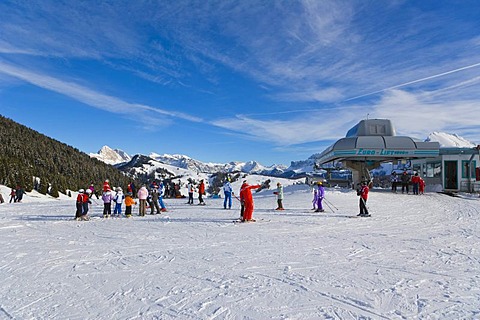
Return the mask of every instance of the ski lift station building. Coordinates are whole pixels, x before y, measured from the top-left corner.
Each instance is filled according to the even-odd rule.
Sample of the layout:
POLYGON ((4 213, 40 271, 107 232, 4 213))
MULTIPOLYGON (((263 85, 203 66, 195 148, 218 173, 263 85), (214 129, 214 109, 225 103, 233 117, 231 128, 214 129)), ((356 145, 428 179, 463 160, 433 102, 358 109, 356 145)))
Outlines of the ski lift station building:
POLYGON ((406 136, 397 136, 393 125, 389 119, 368 119, 362 120, 348 131, 345 138, 341 138, 322 152, 316 161, 318 165, 337 162, 341 162, 342 166, 352 170, 353 185, 363 180, 371 180, 370 170, 377 168, 382 163, 390 162, 394 164, 401 163, 405 167, 415 171, 426 181, 427 185, 437 185, 444 190, 457 191, 473 191, 480 186, 476 180, 480 179, 479 158, 479 148, 440 148, 439 142, 431 142, 419 141, 406 136))

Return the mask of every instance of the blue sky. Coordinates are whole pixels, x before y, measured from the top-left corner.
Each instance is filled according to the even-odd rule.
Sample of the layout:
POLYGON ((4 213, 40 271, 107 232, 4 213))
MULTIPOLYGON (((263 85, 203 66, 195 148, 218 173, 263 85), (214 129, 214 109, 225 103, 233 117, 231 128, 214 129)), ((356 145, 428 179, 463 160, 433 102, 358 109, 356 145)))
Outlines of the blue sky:
POLYGON ((184 154, 201 161, 218 162, 257 160, 265 165, 288 164, 293 160, 303 160, 323 150, 346 133, 354 124, 367 117, 392 119, 398 134, 423 139, 435 131, 454 133, 480 144, 480 2, 475 0, 373 1, 353 0, 309 1, 99 1, 4 1, 0 1, 0 114, 87 153, 96 152, 104 145, 134 153, 184 154))

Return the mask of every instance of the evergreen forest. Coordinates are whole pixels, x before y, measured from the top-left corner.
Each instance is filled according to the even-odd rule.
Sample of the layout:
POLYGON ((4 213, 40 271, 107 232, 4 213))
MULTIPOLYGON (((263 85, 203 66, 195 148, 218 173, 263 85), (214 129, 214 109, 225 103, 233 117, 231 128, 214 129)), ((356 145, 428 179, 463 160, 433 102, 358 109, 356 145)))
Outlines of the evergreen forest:
POLYGON ((101 190, 104 180, 109 179, 111 186, 119 186, 125 189, 131 179, 116 168, 91 157, 77 149, 49 137, 0 115, 0 184, 13 188, 18 186, 29 192, 35 189, 44 195, 48 193, 57 198, 59 191, 68 195, 68 190, 77 190, 81 188, 88 188, 92 182, 96 191, 101 190))

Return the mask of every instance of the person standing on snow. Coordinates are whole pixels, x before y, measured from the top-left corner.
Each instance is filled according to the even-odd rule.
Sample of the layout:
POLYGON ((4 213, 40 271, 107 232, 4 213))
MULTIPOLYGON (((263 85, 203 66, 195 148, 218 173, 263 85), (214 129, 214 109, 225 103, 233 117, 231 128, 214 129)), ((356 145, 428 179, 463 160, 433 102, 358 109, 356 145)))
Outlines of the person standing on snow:
POLYGON ((366 181, 363 181, 359 190, 357 190, 357 195, 360 196, 359 204, 360 212, 357 216, 362 217, 369 217, 370 215, 367 208, 366 203, 368 198, 369 188, 366 181))
POLYGON ((135 203, 136 206, 136 203, 131 192, 128 192, 126 195, 125 200, 125 204, 126 208, 125 213, 126 217, 129 218, 132 216, 132 207, 135 203))
POLYGON ((121 187, 117 187, 116 190, 116 194, 114 198, 115 204, 114 214, 116 217, 120 217, 122 212, 122 204, 125 198, 123 191, 121 187))
POLYGON ((420 195, 424 194, 425 188, 426 185, 425 180, 420 177, 419 190, 419 194, 422 194, 420 195))
POLYGON ((151 197, 151 202, 150 206, 151 210, 150 214, 152 215, 161 213, 159 203, 159 195, 158 186, 155 186, 151 191, 150 195, 151 197))
POLYGON ((145 216, 146 210, 147 196, 148 198, 149 193, 145 185, 141 185, 143 186, 138 190, 137 195, 137 196, 139 200, 139 216, 145 216))
POLYGON ((278 205, 276 209, 274 210, 284 210, 283 205, 283 197, 284 199, 283 187, 279 181, 277 184, 277 190, 274 192, 273 192, 277 197, 277 203, 278 205))
POLYGON ((17 202, 21 202, 23 198, 23 196, 25 193, 24 189, 20 186, 17 186, 16 191, 16 196, 15 201, 17 202))
POLYGON ((225 197, 223 207, 224 205, 224 209, 227 209, 227 201, 228 203, 228 209, 231 209, 232 203, 232 196, 233 190, 231 185, 229 179, 227 179, 224 184, 223 187, 224 195, 225 197))
POLYGON ((418 195, 419 193, 420 177, 418 174, 418 172, 415 172, 414 176, 411 178, 413 193, 414 195, 418 195))
POLYGON ((245 180, 241 188, 240 195, 240 199, 243 201, 244 205, 244 210, 242 222, 255 222, 255 221, 252 217, 254 209, 254 205, 253 198, 251 191, 253 189, 257 189, 261 187, 261 185, 249 185, 245 180))
POLYGON ((198 195, 199 205, 205 205, 205 203, 203 199, 203 195, 205 195, 205 185, 203 179, 199 181, 201 182, 200 183, 198 189, 199 197, 198 195))
POLYGON ((395 171, 392 171, 391 178, 390 176, 391 184, 391 191, 395 193, 397 192, 397 189, 398 177, 395 171))
POLYGON ((113 196, 110 189, 108 189, 102 193, 102 199, 104 204, 103 215, 104 218, 109 218, 111 215, 111 204, 113 200, 113 196))
POLYGON ((11 188, 10 197, 9 203, 16 202, 16 192, 15 188, 11 188))
POLYGON ((161 182, 158 188, 159 197, 158 198, 158 203, 159 203, 161 208, 160 211, 161 212, 166 212, 167 210, 165 205, 163 201, 163 198, 165 194, 165 188, 163 182, 161 182))
POLYGON ((83 199, 84 189, 79 189, 76 201, 76 210, 75 219, 78 220, 79 220, 82 215, 83 211, 83 199))
POLYGON ((241 205, 240 216, 240 220, 244 221, 243 220, 245 208, 244 193, 245 192, 242 192, 244 186, 247 182, 248 181, 244 180, 241 187, 239 194, 239 200, 241 205))
POLYGON ((84 194, 83 193, 82 214, 79 220, 89 220, 88 212, 89 210, 89 204, 91 204, 90 198, 92 191, 89 189, 88 188, 84 194))
POLYGON ((406 191, 407 195, 409 192, 409 186, 410 180, 411 178, 406 169, 405 169, 401 177, 400 178, 402 186, 402 194, 406 191))
POLYGON ((187 183, 188 194, 189 198, 187 204, 189 204, 193 205, 194 202, 193 197, 194 192, 195 188, 195 187, 192 180, 190 178, 189 181, 188 185, 187 183))
POLYGON ((317 201, 316 206, 317 204, 317 210, 316 208, 315 212, 324 212, 323 205, 322 203, 325 196, 325 190, 321 181, 318 181, 317 184, 317 201))

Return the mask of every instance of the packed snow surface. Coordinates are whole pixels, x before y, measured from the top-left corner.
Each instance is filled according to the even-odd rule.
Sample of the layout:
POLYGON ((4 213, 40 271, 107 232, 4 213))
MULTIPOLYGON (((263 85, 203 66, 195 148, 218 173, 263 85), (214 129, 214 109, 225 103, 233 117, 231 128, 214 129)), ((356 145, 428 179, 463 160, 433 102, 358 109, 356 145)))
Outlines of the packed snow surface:
POLYGON ((91 208, 92 221, 73 221, 75 202, 72 198, 47 199, 35 194, 27 194, 24 203, 0 204, 0 319, 471 319, 480 317, 480 201, 476 198, 455 198, 433 192, 419 196, 396 194, 380 190, 371 191, 368 203, 372 218, 350 218, 358 213, 358 198, 353 190, 327 189, 326 198, 330 204, 324 214, 310 211, 312 195, 308 185, 292 185, 285 188, 284 212, 273 211, 276 201, 270 189, 254 194, 256 223, 232 223, 239 216, 239 202, 234 199, 233 209, 223 210, 223 199, 207 199, 207 206, 187 205, 185 199, 166 199, 169 211, 161 215, 114 219, 101 219, 102 204, 96 198, 91 208))

